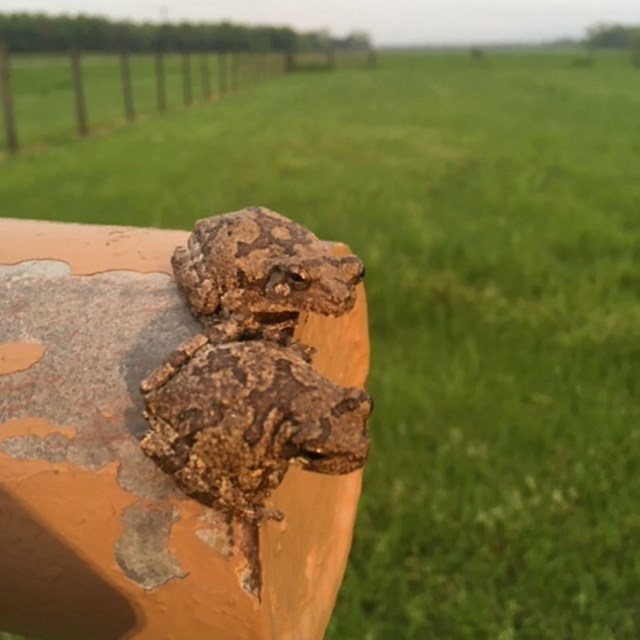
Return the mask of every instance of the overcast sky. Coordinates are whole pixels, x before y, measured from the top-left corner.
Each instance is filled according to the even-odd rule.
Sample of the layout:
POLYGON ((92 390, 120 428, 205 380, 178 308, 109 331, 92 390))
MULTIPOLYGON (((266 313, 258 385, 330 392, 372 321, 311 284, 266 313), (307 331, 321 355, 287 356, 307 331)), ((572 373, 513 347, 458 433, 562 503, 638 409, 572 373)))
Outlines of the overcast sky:
POLYGON ((248 24, 285 24, 301 30, 329 29, 333 34, 341 36, 355 29, 367 31, 377 45, 400 44, 433 44, 506 42, 550 40, 566 36, 582 36, 588 26, 598 22, 640 23, 640 0, 156 0, 0 0, 0 11, 36 11, 97 14, 117 18, 158 21, 166 15, 170 20, 219 21, 226 20, 248 24))

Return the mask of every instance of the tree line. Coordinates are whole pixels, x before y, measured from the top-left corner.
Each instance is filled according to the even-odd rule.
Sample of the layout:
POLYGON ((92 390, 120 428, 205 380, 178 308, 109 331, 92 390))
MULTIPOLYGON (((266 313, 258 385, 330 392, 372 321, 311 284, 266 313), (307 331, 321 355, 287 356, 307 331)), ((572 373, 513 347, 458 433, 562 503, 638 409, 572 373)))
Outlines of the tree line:
POLYGON ((626 49, 631 47, 640 30, 639 26, 629 26, 614 24, 600 23, 589 28, 585 42, 588 47, 595 49, 599 48, 610 49, 626 49))
POLYGON ((626 49, 630 51, 632 61, 635 66, 640 67, 640 25, 628 26, 622 25, 601 23, 593 26, 588 29, 587 37, 584 44, 591 50, 600 49, 626 49))
POLYGON ((128 21, 113 21, 103 17, 85 16, 50 16, 45 14, 15 13, 0 13, 0 42, 4 41, 13 52, 59 52, 75 48, 83 50, 106 52, 126 50, 132 52, 173 51, 319 51, 329 49, 370 49, 370 43, 366 33, 356 32, 342 39, 332 37, 325 31, 299 33, 288 27, 246 26, 226 22, 218 23, 135 23, 128 21))

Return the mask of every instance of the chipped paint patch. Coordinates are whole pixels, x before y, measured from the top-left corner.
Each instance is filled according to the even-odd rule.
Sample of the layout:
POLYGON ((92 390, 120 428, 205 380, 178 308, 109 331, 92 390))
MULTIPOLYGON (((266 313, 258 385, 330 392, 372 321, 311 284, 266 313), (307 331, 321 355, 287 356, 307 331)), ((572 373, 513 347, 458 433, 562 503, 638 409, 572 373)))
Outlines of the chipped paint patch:
POLYGON ((205 544, 223 557, 231 557, 233 553, 233 546, 230 534, 230 526, 225 516, 220 512, 210 509, 206 509, 198 518, 198 522, 205 526, 195 530, 197 537, 205 544))
POLYGON ((0 268, 0 344, 31 343, 40 345, 47 355, 34 366, 11 371, 0 377, 0 450, 17 460, 65 464, 95 472, 117 462, 117 480, 120 486, 149 506, 140 503, 122 517, 123 533, 116 546, 119 565, 130 579, 149 590, 185 574, 167 548, 171 526, 178 514, 170 506, 153 506, 181 496, 172 483, 141 451, 137 439, 147 429, 142 413, 143 401, 138 389, 139 381, 159 364, 170 351, 196 331, 197 325, 182 303, 170 277, 164 274, 143 274, 127 271, 111 271, 94 275, 74 276, 65 262, 53 260, 29 261, 0 268))
POLYGON ((139 498, 153 502, 180 495, 151 462, 139 449, 137 438, 146 430, 138 382, 163 359, 166 353, 194 332, 196 324, 181 302, 171 278, 163 274, 143 274, 126 271, 112 271, 92 276, 73 276, 68 263, 57 260, 31 260, 12 265, 0 265, 0 318, 10 318, 12 322, 0 322, 0 344, 34 343, 46 350, 46 356, 34 366, 0 376, 0 435, 3 450, 18 459, 42 459, 51 462, 66 462, 95 471, 114 461, 121 463, 118 478, 122 486, 139 498), (62 430, 52 425, 72 425, 75 430, 66 437, 51 434, 62 430), (21 420, 42 420, 42 427, 34 431, 21 420), (6 423, 12 423, 14 428, 8 431, 6 423))
POLYGON ((21 261, 14 265, 0 265, 0 278, 6 281, 7 287, 15 286, 21 280, 32 278, 42 278, 47 279, 68 276, 71 272, 71 267, 67 262, 59 260, 27 260, 21 261))
POLYGON ((150 502, 162 502, 174 498, 182 496, 181 492, 176 488, 172 480, 155 465, 141 464, 134 464, 140 455, 140 449, 137 439, 127 439, 116 443, 117 459, 130 462, 119 465, 117 475, 118 484, 124 489, 141 498, 150 502))
POLYGON ((21 371, 28 369, 37 363, 45 353, 46 349, 43 345, 37 344, 16 342, 0 344, 0 375, 4 375, 21 371))
POLYGON ((173 580, 184 578, 188 575, 168 549, 172 525, 179 520, 179 512, 175 507, 168 505, 159 506, 152 509, 146 508, 138 502, 124 510, 121 519, 123 526, 123 534, 116 543, 115 552, 116 561, 126 576, 145 590, 153 590, 173 580))
POLYGON ((44 460, 51 463, 59 463, 67 460, 69 444, 70 440, 62 434, 55 433, 42 438, 35 436, 16 436, 4 439, 0 444, 0 449, 4 451, 16 459, 21 460, 44 460))

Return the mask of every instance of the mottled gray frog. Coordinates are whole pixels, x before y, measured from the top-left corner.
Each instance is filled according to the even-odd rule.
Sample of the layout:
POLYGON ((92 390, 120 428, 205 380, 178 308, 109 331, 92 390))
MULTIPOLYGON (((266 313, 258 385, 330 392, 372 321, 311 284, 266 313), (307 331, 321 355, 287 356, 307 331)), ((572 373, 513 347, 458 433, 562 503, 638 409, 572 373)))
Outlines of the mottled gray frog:
POLYGON ((364 276, 364 267, 356 256, 337 257, 332 253, 329 246, 304 227, 264 207, 250 207, 239 211, 204 219, 197 222, 186 247, 178 247, 173 254, 172 262, 176 283, 190 310, 212 333, 212 343, 244 336, 281 340, 291 335, 300 311, 307 311, 336 316, 346 313, 353 307, 356 295, 355 289, 364 276))
POLYGON ((260 340, 211 344, 203 335, 190 341, 179 366, 164 364, 142 384, 149 430, 141 442, 142 450, 170 475, 184 492, 202 503, 249 523, 282 516, 265 509, 263 502, 280 483, 290 463, 296 462, 308 470, 328 474, 343 474, 361 468, 367 459, 369 444, 366 422, 372 407, 368 394, 359 388, 344 388, 327 380, 311 367, 295 345, 286 347, 272 341, 260 340))

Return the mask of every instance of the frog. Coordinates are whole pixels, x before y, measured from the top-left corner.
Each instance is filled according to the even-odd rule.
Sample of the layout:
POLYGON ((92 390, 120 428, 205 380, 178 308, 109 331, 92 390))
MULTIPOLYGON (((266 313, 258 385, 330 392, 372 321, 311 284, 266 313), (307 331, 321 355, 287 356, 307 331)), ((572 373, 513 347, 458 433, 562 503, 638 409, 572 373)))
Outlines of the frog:
POLYGON ((331 245, 320 240, 307 228, 276 212, 261 206, 251 206, 240 210, 198 220, 186 244, 175 249, 171 261, 176 284, 190 311, 203 325, 212 342, 227 341, 243 337, 271 339, 282 342, 290 340, 301 312, 311 312, 329 316, 341 316, 352 309, 356 300, 356 288, 366 274, 363 264, 355 255, 337 256, 332 251, 331 245))
POLYGON ((279 511, 265 507, 265 501, 278 486, 290 465, 297 465, 306 471, 332 475, 346 474, 363 468, 370 450, 367 422, 373 403, 366 391, 357 387, 343 387, 322 376, 306 359, 304 349, 270 340, 249 340, 215 343, 197 336, 180 355, 174 354, 173 366, 163 365, 141 384, 149 428, 141 441, 142 451, 170 476, 184 493, 206 506, 223 512, 230 518, 254 525, 264 520, 283 518, 279 511))

